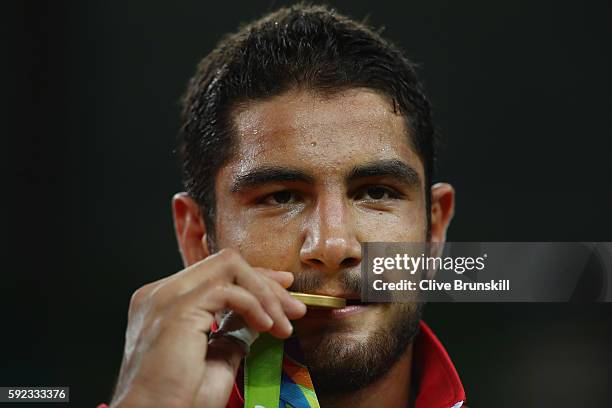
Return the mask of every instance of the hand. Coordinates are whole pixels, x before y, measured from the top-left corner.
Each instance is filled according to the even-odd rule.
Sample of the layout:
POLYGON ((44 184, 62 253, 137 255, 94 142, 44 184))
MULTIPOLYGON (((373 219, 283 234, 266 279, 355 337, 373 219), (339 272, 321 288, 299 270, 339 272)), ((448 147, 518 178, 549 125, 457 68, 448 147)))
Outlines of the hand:
POLYGON ((293 332, 289 319, 301 318, 306 312, 305 305, 291 297, 285 289, 294 281, 291 273, 251 267, 235 250, 225 249, 169 277, 143 286, 134 293, 130 302, 124 354, 118 382, 111 406, 124 408, 157 406, 182 408, 192 406, 219 408, 226 407, 240 362, 244 354, 243 348, 234 340, 222 337, 209 341, 209 334, 215 313, 230 309, 239 314, 250 328, 258 332, 268 332, 279 338, 287 338, 293 332))

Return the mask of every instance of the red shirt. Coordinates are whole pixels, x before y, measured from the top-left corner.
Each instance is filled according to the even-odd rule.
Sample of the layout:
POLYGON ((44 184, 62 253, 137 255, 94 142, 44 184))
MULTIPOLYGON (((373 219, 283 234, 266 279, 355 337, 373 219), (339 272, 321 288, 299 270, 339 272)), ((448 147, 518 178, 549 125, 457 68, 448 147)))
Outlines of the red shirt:
MULTIPOLYGON (((427 325, 421 320, 420 330, 414 341, 412 377, 416 391, 415 408, 460 408, 466 399, 465 392, 456 370, 446 351, 439 340, 427 325)), ((236 383, 228 401, 227 408, 243 408, 244 400, 236 383)), ((108 408, 103 403, 97 408, 108 408)))

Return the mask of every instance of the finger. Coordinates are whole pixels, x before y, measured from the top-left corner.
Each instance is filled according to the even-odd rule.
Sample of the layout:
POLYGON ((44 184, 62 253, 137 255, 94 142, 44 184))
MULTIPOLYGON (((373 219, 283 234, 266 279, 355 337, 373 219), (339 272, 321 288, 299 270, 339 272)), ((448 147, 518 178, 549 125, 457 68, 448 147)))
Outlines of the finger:
POLYGON ((238 369, 244 355, 244 349, 237 343, 231 339, 222 337, 210 341, 206 358, 206 364, 200 387, 196 395, 193 407, 200 407, 223 408, 227 405, 227 400, 233 389, 238 369))
MULTIPOLYGON (((177 297, 182 295, 201 285, 210 284, 234 283, 239 280, 239 284, 256 293, 265 289, 259 281, 259 274, 253 272, 253 268, 244 260, 238 252, 232 249, 224 249, 171 276, 152 284, 148 290, 148 295, 155 298, 155 303, 158 308, 162 308, 177 297)), ((278 279, 293 279, 287 277, 286 272, 278 279)))
MULTIPOLYGON (((262 327, 257 327, 252 324, 252 320, 250 314, 254 312, 249 307, 245 308, 230 302, 224 304, 220 298, 218 301, 213 297, 210 301, 212 303, 217 301, 214 305, 217 310, 226 309, 230 309, 243 316, 246 322, 254 329, 260 332, 268 331, 274 336, 280 338, 286 338, 291 335, 293 329, 285 312, 283 309, 279 298, 269 286, 272 281, 268 281, 266 277, 262 277, 266 290, 265 298, 262 302, 261 296, 256 296, 253 292, 249 291, 238 285, 231 285, 231 287, 245 293, 254 298, 257 303, 258 313, 260 307, 266 314, 266 316, 270 317, 273 324, 262 327)), ((221 296, 220 291, 214 290, 213 293, 218 296, 221 296)))
MULTIPOLYGON (((233 284, 225 284, 220 286, 208 287, 199 287, 184 295, 177 301, 173 311, 173 319, 179 319, 183 316, 197 315, 198 311, 213 315, 215 313, 224 309, 230 309, 241 315, 248 326, 259 332, 269 331, 275 323, 255 296, 244 288, 233 284)), ((207 330, 209 327, 198 326, 198 330, 207 330)))
POLYGON ((166 280, 163 284, 156 287, 149 295, 154 298, 153 306, 161 310, 175 298, 190 291, 199 286, 203 288, 227 284, 236 284, 243 287, 256 296, 266 312, 272 319, 274 324, 270 331, 274 336, 287 337, 292 333, 292 327, 278 298, 269 286, 268 280, 260 273, 255 271, 235 250, 227 249, 209 257, 202 261, 178 273, 171 279, 166 280))
POLYGON ((139 288, 132 294, 129 305, 128 314, 128 318, 132 318, 134 314, 141 310, 141 307, 144 302, 149 299, 151 293, 170 279, 173 276, 171 276, 144 285, 139 288))
MULTIPOLYGON (((148 292, 149 296, 154 297, 157 308, 162 308, 176 298, 187 293, 199 285, 231 282, 235 279, 234 275, 226 272, 226 268, 233 263, 233 254, 226 250, 222 250, 172 275, 154 283, 148 292)), ((243 267, 240 263, 236 268, 243 267)))
MULTIPOLYGON (((227 284, 214 287, 199 287, 176 299, 173 305, 152 321, 150 328, 154 341, 145 341, 141 347, 150 347, 139 366, 142 373, 158 373, 152 380, 143 382, 146 391, 162 389, 170 383, 174 384, 178 378, 184 378, 176 387, 179 396, 194 396, 194 390, 198 390, 208 365, 196 362, 203 362, 209 355, 213 357, 211 367, 218 366, 220 373, 223 369, 222 363, 232 369, 226 372, 234 372, 237 358, 236 351, 228 354, 223 362, 219 360, 218 350, 210 353, 208 332, 214 319, 214 311, 229 308, 240 313, 247 325, 258 331, 267 331, 272 327, 273 322, 255 296, 242 287, 235 285, 227 284)), ((223 382, 219 378, 214 382, 207 382, 218 388, 230 388, 234 378, 227 377, 223 382)), ((221 393, 213 393, 221 400, 221 393)), ((164 403, 159 406, 170 406, 164 403)))
POLYGON ((275 318, 253 293, 236 284, 225 284, 221 286, 209 287, 200 287, 185 295, 183 302, 188 303, 193 302, 198 304, 202 308, 211 313, 227 309, 230 309, 239 314, 243 317, 248 326, 259 332, 269 332, 274 336, 280 338, 286 338, 291 335, 293 329, 288 319, 283 310, 279 299, 269 286, 268 282, 277 284, 262 276, 264 283, 280 310, 280 314, 284 320, 279 324, 278 316, 275 318), (288 327, 282 325, 287 322, 288 327))
POLYGON ((289 319, 294 320, 303 317, 305 314, 307 309, 305 304, 291 296, 288 291, 277 282, 270 278, 266 278, 269 279, 269 284, 273 291, 279 299, 285 313, 289 319))
POLYGON ((284 311, 280 300, 270 286, 271 280, 251 267, 236 251, 227 251, 225 257, 229 262, 226 266, 226 275, 233 275, 236 284, 246 289, 254 295, 260 302, 265 310, 273 320, 274 324, 269 331, 273 335, 280 338, 285 338, 291 335, 293 328, 289 320, 284 311))
POLYGON ((233 379, 234 379, 243 357, 245 356, 244 349, 239 343, 228 337, 217 337, 209 343, 207 358, 207 364, 211 364, 214 361, 225 362, 230 370, 233 379))
POLYGON ((282 287, 286 288, 290 287, 294 280, 294 276, 293 273, 284 271, 274 270, 263 268, 255 267, 254 269, 267 277, 272 279, 280 284, 282 287))

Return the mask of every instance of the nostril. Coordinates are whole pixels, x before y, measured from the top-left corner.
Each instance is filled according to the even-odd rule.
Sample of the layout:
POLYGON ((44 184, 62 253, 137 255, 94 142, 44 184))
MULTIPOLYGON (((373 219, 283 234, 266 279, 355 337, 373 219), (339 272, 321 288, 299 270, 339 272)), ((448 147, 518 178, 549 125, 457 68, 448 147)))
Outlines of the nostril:
POLYGON ((357 258, 351 257, 350 258, 346 258, 341 262, 341 266, 346 268, 349 267, 353 267, 358 265, 359 264, 359 260, 357 258))
POLYGON ((323 262, 321 260, 314 258, 310 260, 313 264, 319 265, 323 265, 323 262))

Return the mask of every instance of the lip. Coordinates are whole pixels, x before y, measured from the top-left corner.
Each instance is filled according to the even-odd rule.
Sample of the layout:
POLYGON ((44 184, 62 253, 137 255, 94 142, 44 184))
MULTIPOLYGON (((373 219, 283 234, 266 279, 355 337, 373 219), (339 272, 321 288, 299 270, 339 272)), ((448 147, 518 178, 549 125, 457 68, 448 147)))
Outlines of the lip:
POLYGON ((340 319, 345 318, 359 314, 367 310, 370 307, 367 305, 350 305, 340 309, 331 309, 309 308, 304 318, 325 319, 340 319))
MULTIPOLYGON (((309 307, 304 318, 323 319, 341 319, 361 313, 367 310, 369 306, 368 304, 359 304, 355 305, 351 304, 339 309, 332 309, 309 307)), ((343 293, 322 291, 311 294, 316 295, 331 296, 348 300, 359 300, 362 298, 356 293, 349 293, 345 292, 343 293)))

